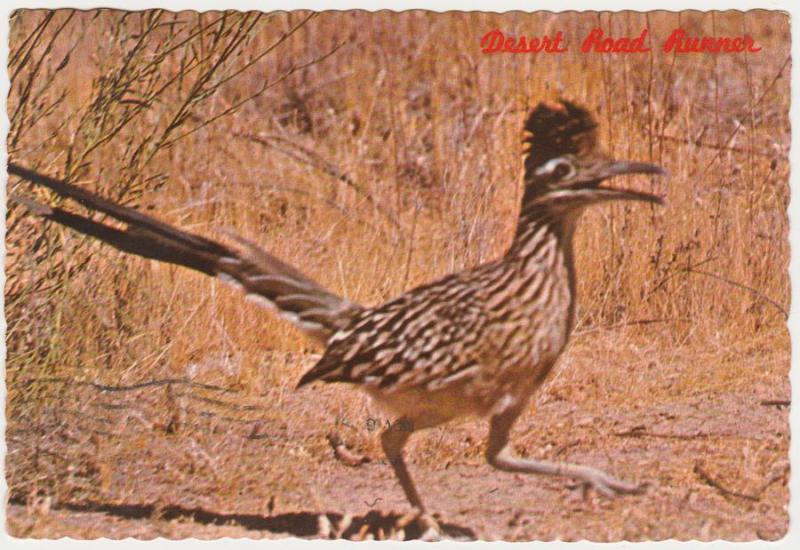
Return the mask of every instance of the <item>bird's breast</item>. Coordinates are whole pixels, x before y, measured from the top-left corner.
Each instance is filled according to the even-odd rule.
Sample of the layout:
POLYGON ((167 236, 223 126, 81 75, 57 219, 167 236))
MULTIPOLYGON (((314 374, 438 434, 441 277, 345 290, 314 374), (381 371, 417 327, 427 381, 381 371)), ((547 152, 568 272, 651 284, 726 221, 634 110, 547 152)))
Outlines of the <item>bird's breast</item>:
POLYGON ((518 276, 508 282, 508 294, 502 308, 494 309, 495 326, 490 338, 495 339, 502 361, 511 375, 538 378, 546 376, 567 344, 574 322, 575 303, 574 298, 574 278, 568 258, 562 251, 555 257, 551 257, 546 265, 527 263, 526 270, 518 272, 518 276))

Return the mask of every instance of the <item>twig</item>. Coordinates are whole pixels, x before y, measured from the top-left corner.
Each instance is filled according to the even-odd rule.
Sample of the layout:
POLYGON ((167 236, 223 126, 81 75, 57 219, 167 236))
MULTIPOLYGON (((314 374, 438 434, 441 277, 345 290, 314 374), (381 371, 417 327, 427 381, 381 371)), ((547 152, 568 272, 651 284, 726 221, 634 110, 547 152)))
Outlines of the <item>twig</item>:
POLYGON ((344 183, 362 196, 395 227, 400 227, 399 221, 389 212, 380 205, 372 194, 367 191, 333 163, 323 158, 317 153, 282 136, 268 135, 257 135, 241 132, 234 132, 232 136, 247 140, 272 149, 287 156, 296 161, 310 166, 344 183))
MULTIPOLYGON (((759 106, 780 78, 784 71, 791 61, 791 55, 786 58, 786 59, 776 75, 771 82, 765 89, 759 98, 752 107, 751 112, 758 106, 759 106)), ((743 126, 740 123, 729 135, 720 149, 708 163, 702 173, 706 173, 715 162, 720 158, 722 150, 727 147, 743 126)))
POLYGON ((736 434, 726 433, 715 433, 697 432, 685 434, 677 433, 660 433, 648 431, 645 425, 637 425, 628 429, 613 433, 613 435, 620 437, 647 437, 667 439, 689 440, 727 437, 731 438, 742 437, 736 434))
POLYGON ((718 490, 725 495, 738 497, 757 502, 761 500, 761 495, 756 496, 731 490, 724 487, 721 483, 710 476, 701 466, 697 461, 694 467, 694 473, 700 477, 702 481, 718 490))
POLYGON ((791 405, 791 400, 762 400, 759 404, 765 406, 788 407, 791 405))
MULTIPOLYGON (((258 97, 271 88, 280 83, 296 72, 302 70, 325 60, 336 52, 344 43, 339 43, 327 52, 306 62, 291 66, 282 75, 271 81, 267 81, 256 91, 235 103, 221 112, 207 119, 197 126, 167 141, 165 136, 162 147, 167 148, 171 147, 174 143, 194 133, 221 118, 237 112, 242 106, 258 97)), ((220 85, 215 85, 215 89, 220 85)))
POLYGON ((604 330, 610 330, 627 326, 656 324, 660 323, 683 322, 689 322, 692 320, 688 318, 665 318, 663 319, 646 319, 629 321, 610 325, 597 326, 595 327, 585 329, 578 329, 573 332, 576 336, 604 330))
MULTIPOLYGON (((652 290, 650 293, 651 295, 661 289, 667 282, 681 272, 681 270, 673 270, 672 272, 667 274, 661 281, 654 285, 652 290)), ((710 262, 716 260, 717 256, 709 256, 706 258, 698 262, 693 264, 695 268, 710 262)))
POLYGON ((361 465, 370 461, 368 457, 361 455, 357 455, 351 451, 345 446, 344 442, 338 434, 332 432, 327 434, 327 439, 334 451, 334 454, 337 459, 349 466, 356 467, 361 465))
POLYGON ((35 383, 60 383, 72 385, 88 386, 103 392, 120 392, 133 391, 151 387, 158 387, 173 384, 199 388, 226 393, 236 393, 236 390, 219 386, 209 384, 193 382, 187 378, 177 378, 161 379, 146 381, 130 385, 108 385, 100 384, 95 382, 75 380, 63 377, 50 377, 46 378, 30 378, 21 383, 26 386, 35 383))
MULTIPOLYGON (((689 138, 683 138, 675 136, 665 135, 657 136, 657 139, 667 141, 697 146, 696 147, 712 149, 720 151, 725 151, 750 154, 752 152, 747 149, 742 147, 730 146, 715 144, 689 138)), ((752 151, 754 155, 766 158, 773 158, 775 153, 768 153, 752 151)))
POLYGON ((766 296, 758 290, 748 286, 715 274, 700 270, 697 270, 691 267, 687 267, 683 270, 688 273, 692 273, 704 275, 713 278, 731 285, 748 291, 772 305, 782 313, 787 320, 790 314, 779 304, 774 300, 766 296))

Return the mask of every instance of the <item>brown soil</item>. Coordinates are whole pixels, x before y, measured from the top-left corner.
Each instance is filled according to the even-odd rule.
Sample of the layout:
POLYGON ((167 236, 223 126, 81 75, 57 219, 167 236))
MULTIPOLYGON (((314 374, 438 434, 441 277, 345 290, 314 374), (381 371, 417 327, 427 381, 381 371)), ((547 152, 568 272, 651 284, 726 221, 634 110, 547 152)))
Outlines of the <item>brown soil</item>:
MULTIPOLYGON (((656 353, 652 335, 619 330, 578 336, 563 361, 558 375, 541 393, 537 405, 519 420, 514 433, 515 449, 520 455, 590 464, 622 477, 651 484, 645 494, 608 499, 590 492, 584 495, 570 480, 515 475, 494 471, 482 458, 485 422, 472 421, 417 434, 407 450, 417 487, 449 536, 462 539, 545 540, 780 539, 788 529, 788 351, 785 333, 748 342, 726 343, 715 352, 687 346, 656 353)), ((8 531, 15 537, 135 538, 298 537, 386 537, 408 507, 390 468, 381 458, 376 425, 387 420, 365 400, 361 410, 343 410, 340 404, 347 387, 323 386, 290 392, 291 381, 262 395, 185 380, 153 380, 139 386, 105 386, 54 379, 37 381, 54 398, 50 407, 26 408, 30 416, 9 418, 7 472, 11 499, 7 509, 8 531), (353 454, 369 460, 353 467, 336 458, 326 435, 339 434, 353 454)), ((279 358, 297 363, 297 373, 314 361, 312 356, 279 358)), ((413 523, 402 532, 407 539, 420 536, 413 523)), ((272 353, 264 357, 265 368, 278 358, 272 353)))

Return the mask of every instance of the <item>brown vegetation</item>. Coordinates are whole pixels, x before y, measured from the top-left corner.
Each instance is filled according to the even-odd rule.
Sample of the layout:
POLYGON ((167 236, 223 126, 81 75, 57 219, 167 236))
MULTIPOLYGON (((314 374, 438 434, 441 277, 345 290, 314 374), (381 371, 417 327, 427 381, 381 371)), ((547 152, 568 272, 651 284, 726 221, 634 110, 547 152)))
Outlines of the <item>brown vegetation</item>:
MULTIPOLYGON (((510 240, 520 193, 520 128, 527 109, 540 100, 564 96, 598 109, 607 148, 617 157, 656 162, 671 171, 669 182, 641 179, 636 185, 656 185, 668 198, 667 208, 617 204, 587 212, 578 233, 579 325, 557 376, 516 429, 519 453, 593 463, 655 484, 649 496, 585 502, 567 496, 563 480, 525 479, 491 471, 482 461, 483 425, 472 423, 418 435, 407 450, 432 509, 482 538, 524 539, 779 538, 787 528, 789 351, 788 312, 789 18, 773 12, 504 14, 403 12, 207 13, 15 11, 10 30, 9 159, 144 209, 171 223, 217 239, 223 226, 252 238, 333 290, 363 304, 377 304, 415 285, 499 255, 510 240), (763 50, 757 53, 666 55, 656 46, 679 25, 693 35, 752 35, 763 50), (563 54, 480 54, 480 37, 492 28, 527 35, 563 30, 571 49, 563 54), (649 24, 652 53, 605 55, 579 52, 578 41, 593 27, 635 37, 649 24)), ((367 514, 372 510, 406 511, 388 465, 362 464, 356 471, 335 460, 324 434, 339 429, 348 445, 371 457, 380 457, 377 430, 365 430, 366 418, 384 418, 358 393, 336 386, 291 392, 317 350, 297 331, 213 279, 121 254, 55 226, 45 226, 9 200, 7 219, 6 290, 9 529, 15 536, 314 536, 319 512, 367 514)), ((8 193, 31 194, 29 186, 11 178, 8 193)))

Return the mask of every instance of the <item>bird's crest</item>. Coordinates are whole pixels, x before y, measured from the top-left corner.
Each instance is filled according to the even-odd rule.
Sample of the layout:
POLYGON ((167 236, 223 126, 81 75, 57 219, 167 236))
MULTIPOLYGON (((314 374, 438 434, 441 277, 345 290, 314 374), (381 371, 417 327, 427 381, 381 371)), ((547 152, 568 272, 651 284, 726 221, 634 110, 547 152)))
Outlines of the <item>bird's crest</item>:
POLYGON ((550 159, 569 154, 580 156, 599 150, 597 130, 599 124, 588 110, 571 102, 561 99, 558 103, 548 102, 541 102, 532 110, 524 126, 526 134, 524 141, 525 167, 525 182, 531 181, 534 171, 550 159))

